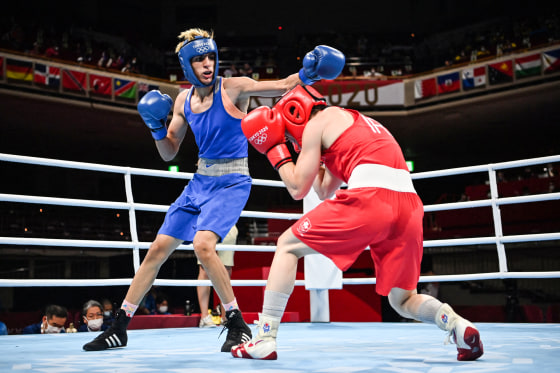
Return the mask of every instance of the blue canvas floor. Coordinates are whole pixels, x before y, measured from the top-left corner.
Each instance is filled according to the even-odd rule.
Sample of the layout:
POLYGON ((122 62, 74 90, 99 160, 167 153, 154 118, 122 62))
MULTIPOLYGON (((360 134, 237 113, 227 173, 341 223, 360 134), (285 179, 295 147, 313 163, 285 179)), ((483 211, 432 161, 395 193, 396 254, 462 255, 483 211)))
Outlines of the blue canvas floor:
POLYGON ((263 361, 236 359, 229 354, 220 352, 221 345, 225 339, 225 333, 218 339, 221 328, 206 329, 192 328, 130 330, 128 347, 98 352, 84 352, 82 346, 98 334, 84 333, 49 335, 20 335, 0 336, 0 372, 46 372, 59 373, 82 372, 121 372, 139 373, 143 372, 208 373, 221 372, 270 373, 327 372, 421 372, 440 373, 463 372, 560 372, 560 324, 518 324, 477 323, 484 344, 485 354, 476 362, 457 362, 455 345, 444 345, 445 333, 433 325, 417 323, 282 323, 278 338, 278 361, 263 361))

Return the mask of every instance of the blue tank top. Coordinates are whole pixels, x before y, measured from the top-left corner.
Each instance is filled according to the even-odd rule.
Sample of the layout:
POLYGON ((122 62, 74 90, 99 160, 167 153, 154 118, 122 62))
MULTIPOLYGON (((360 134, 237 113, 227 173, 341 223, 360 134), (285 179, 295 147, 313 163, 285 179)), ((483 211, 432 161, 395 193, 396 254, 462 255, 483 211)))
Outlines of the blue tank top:
POLYGON ((185 117, 194 134, 197 145, 199 149, 199 158, 217 159, 232 158, 241 158, 248 157, 248 145, 247 140, 241 129, 241 120, 234 117, 229 114, 224 107, 222 99, 222 78, 219 77, 214 87, 212 106, 204 112, 200 113, 193 113, 190 108, 190 100, 194 89, 191 89, 185 101, 184 109, 185 117))

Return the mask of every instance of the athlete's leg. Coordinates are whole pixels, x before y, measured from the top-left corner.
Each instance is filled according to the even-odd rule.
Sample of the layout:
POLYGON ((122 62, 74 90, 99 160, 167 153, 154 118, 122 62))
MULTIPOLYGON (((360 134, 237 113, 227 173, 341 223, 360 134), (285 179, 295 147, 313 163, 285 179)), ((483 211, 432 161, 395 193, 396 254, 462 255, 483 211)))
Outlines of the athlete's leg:
POLYGON ((147 254, 134 277, 121 307, 118 311, 111 327, 99 335, 92 341, 84 345, 83 349, 87 351, 96 351, 119 347, 123 347, 127 345, 127 336, 126 329, 140 302, 150 288, 153 284, 161 266, 165 262, 169 256, 183 241, 166 235, 158 234, 155 240, 151 245, 147 254))
POLYGON ((226 320, 224 327, 228 329, 228 333, 225 341, 221 349, 222 352, 230 352, 232 347, 251 339, 252 334, 250 329, 244 320, 239 309, 231 284, 228 272, 216 252, 216 245, 219 237, 211 231, 198 231, 195 235, 193 242, 194 249, 199 261, 201 262, 217 293, 226 311, 226 320))
POLYGON ((140 303, 147 292, 153 284, 162 265, 174 251, 183 241, 163 234, 158 234, 155 240, 151 245, 146 255, 134 277, 132 282, 125 297, 126 302, 136 305, 140 303))
POLYGON ((276 346, 276 339, 280 322, 289 298, 293 290, 297 272, 298 259, 308 254, 318 253, 301 242, 289 229, 280 236, 270 270, 264 297, 262 312, 259 316, 257 335, 250 341, 233 348, 232 353, 233 357, 256 359, 273 360, 277 359, 276 346))
POLYGON ((206 274, 211 281, 222 303, 227 304, 234 301, 234 294, 228 273, 216 252, 216 246, 219 238, 213 231, 198 231, 195 235, 193 242, 194 251, 197 257, 204 269, 206 274))
MULTIPOLYGON (((201 313, 201 319, 198 327, 212 327, 217 326, 212 319, 212 315, 209 314, 210 304, 210 296, 212 291, 212 287, 208 286, 197 286, 197 295, 201 313)), ((209 278, 207 274, 202 265, 200 265, 199 268, 198 280, 208 280, 209 278)), ((222 321, 226 319, 226 312, 224 307, 220 306, 221 317, 222 321)), ((229 278, 231 279, 232 271, 232 266, 225 266, 229 278)))
POLYGON ((457 360, 474 360, 483 355, 483 345, 478 331, 472 323, 455 313, 450 306, 429 295, 423 294, 417 294, 416 289, 412 290, 406 290, 398 288, 392 288, 388 296, 389 302, 398 313, 404 317, 428 323, 434 323, 441 329, 450 333, 449 335, 453 342, 457 344, 458 353, 457 360))

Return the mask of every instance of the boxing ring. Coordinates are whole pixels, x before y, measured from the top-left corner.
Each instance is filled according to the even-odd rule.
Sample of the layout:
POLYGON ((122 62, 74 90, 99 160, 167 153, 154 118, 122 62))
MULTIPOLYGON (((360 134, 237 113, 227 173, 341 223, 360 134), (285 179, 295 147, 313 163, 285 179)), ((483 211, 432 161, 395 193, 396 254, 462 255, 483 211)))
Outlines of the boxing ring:
MULTIPOLYGON (((279 331, 278 362, 264 362, 234 359, 228 354, 219 353, 218 330, 191 328, 140 330, 129 330, 129 343, 127 348, 100 352, 83 352, 80 347, 92 338, 88 333, 31 336, 19 335, 0 337, 0 371, 74 372, 139 371, 180 372, 357 372, 381 371, 422 372, 505 371, 511 372, 554 371, 560 361, 557 353, 560 349, 560 324, 508 324, 484 323, 478 324, 485 347, 485 355, 477 362, 456 362, 456 347, 443 345, 444 334, 433 325, 414 323, 330 323, 324 309, 328 310, 328 288, 310 287, 312 323, 284 323, 279 331)), ((496 171, 514 168, 560 162, 560 155, 515 161, 411 174, 414 180, 427 179, 475 173, 487 173, 490 190, 489 198, 481 200, 425 205, 425 212, 486 207, 491 208, 494 236, 430 240, 423 242, 426 248, 455 246, 494 245, 498 262, 498 272, 422 276, 419 282, 452 282, 478 280, 535 278, 560 278, 560 271, 509 271, 505 244, 560 240, 560 232, 514 235, 504 235, 500 206, 556 200, 560 199, 559 192, 509 197, 499 197, 496 171)), ((140 266, 140 251, 148 249, 151 243, 138 240, 136 212, 143 211, 164 213, 169 206, 134 202, 132 176, 144 176, 162 178, 191 179, 193 174, 20 156, 0 153, 0 162, 8 162, 118 174, 122 175, 127 201, 119 202, 12 194, 0 194, 0 201, 7 202, 122 210, 128 211, 130 240, 120 241, 11 237, 0 237, 0 245, 69 247, 131 249, 134 271, 140 266)), ((128 286, 132 278, 78 280, 66 279, 0 279, 0 287, 128 286)), ((253 211, 243 211, 241 218, 298 219, 302 214, 253 211)), ((157 279, 154 284, 162 286, 188 286, 211 285, 210 281, 157 279)), ((274 252, 275 246, 245 245, 221 245, 222 250, 274 252)), ((342 285, 375 284, 375 278, 345 278, 341 276, 342 285)), ((232 286, 265 286, 267 280, 232 280, 232 286)), ((253 179, 253 185, 283 189, 283 183, 278 181, 253 179)), ((181 245, 177 250, 192 250, 192 245, 181 245)), ((296 280, 296 286, 306 286, 306 280, 296 280)))

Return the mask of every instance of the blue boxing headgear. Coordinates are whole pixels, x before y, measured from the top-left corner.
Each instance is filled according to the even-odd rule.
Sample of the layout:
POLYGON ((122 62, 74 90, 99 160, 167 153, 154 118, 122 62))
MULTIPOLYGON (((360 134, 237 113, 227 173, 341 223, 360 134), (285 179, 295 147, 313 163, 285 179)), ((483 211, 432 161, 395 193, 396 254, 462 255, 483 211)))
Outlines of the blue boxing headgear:
POLYGON ((198 80, 191 66, 191 59, 196 56, 201 56, 208 53, 215 53, 216 57, 215 62, 215 68, 214 77, 211 83, 206 86, 210 86, 214 84, 218 75, 219 70, 218 49, 214 40, 210 38, 205 38, 201 36, 197 36, 193 40, 185 42, 179 51, 178 54, 179 59, 182 69, 187 80, 196 87, 204 87, 205 85, 198 80))

